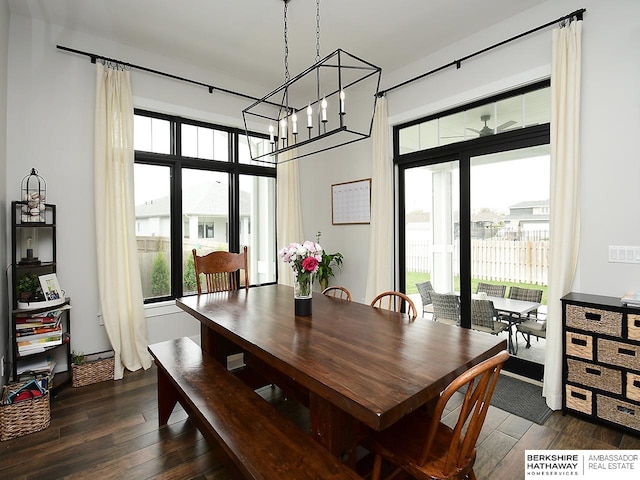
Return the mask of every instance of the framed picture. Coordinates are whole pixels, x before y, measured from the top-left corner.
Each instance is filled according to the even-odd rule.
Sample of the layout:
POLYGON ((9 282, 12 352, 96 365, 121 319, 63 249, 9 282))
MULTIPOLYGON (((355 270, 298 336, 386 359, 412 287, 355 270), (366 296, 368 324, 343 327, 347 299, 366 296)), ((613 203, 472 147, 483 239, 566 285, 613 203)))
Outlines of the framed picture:
POLYGON ((371 178, 361 180, 336 184, 332 184, 332 224, 336 225, 345 224, 369 224, 371 216, 371 178))
POLYGON ((56 273, 49 274, 41 275, 40 274, 39 279, 42 290, 45 297, 45 300, 49 301, 54 300, 59 300, 64 298, 64 293, 59 284, 56 273))

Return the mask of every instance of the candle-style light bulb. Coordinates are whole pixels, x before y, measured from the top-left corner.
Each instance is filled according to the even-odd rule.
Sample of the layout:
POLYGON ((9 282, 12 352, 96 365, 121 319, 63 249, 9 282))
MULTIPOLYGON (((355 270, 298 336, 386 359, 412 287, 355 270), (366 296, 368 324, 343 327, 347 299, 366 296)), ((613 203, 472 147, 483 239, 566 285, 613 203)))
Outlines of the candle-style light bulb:
POLYGON ((294 112, 291 117, 292 127, 292 133, 293 135, 297 135, 298 132, 297 127, 297 116, 295 112, 294 112))
POLYGON ((280 120, 280 136, 282 139, 286 139, 287 137, 287 121, 286 117, 280 120))
POLYGON ((340 114, 344 114, 345 112, 345 94, 344 90, 341 90, 339 95, 340 101, 340 114))
POLYGON ((269 125, 270 143, 273 144, 274 144, 274 128, 272 124, 269 125))
POLYGON ((321 121, 323 122, 327 122, 327 103, 326 98, 323 97, 322 101, 321 102, 321 121))
POLYGON ((313 112, 312 108, 309 104, 306 110, 307 116, 307 128, 311 129, 313 126, 312 116, 313 112))

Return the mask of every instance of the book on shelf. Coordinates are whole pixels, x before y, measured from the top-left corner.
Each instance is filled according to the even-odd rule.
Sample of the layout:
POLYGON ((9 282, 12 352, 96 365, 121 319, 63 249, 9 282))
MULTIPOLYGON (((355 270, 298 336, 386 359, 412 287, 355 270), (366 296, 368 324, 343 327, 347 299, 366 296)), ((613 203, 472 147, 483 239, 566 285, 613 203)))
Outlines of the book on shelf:
POLYGON ((55 325, 50 327, 44 328, 30 328, 26 329, 16 330, 16 338, 18 339, 31 336, 36 335, 55 332, 61 331, 62 327, 59 325, 55 325))
POLYGON ((53 336, 32 341, 26 342, 18 342, 18 351, 22 356, 22 354, 33 353, 44 351, 48 348, 54 346, 61 345, 63 342, 62 334, 53 336))
POLYGON ((62 334, 62 328, 61 327, 48 331, 34 334, 26 335, 16 336, 16 340, 19 345, 24 343, 38 341, 44 339, 55 337, 60 337, 62 334))

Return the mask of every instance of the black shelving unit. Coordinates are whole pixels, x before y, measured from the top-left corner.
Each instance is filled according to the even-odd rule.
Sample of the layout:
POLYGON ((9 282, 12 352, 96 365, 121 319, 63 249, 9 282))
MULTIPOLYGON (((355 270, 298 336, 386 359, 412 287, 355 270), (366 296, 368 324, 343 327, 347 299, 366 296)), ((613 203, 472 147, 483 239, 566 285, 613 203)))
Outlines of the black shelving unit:
POLYGON ((12 308, 10 318, 10 326, 12 349, 12 380, 16 381, 20 380, 18 372, 22 363, 29 362, 39 356, 56 358, 56 371, 53 381, 54 388, 70 381, 71 377, 70 320, 70 309, 63 309, 61 321, 63 335, 63 344, 46 346, 43 351, 35 351, 21 354, 18 347, 16 331, 16 318, 34 316, 50 311, 58 310, 71 303, 67 297, 63 304, 53 306, 42 301, 43 308, 36 302, 26 303, 22 302, 16 286, 23 275, 31 273, 37 276, 56 273, 57 265, 56 242, 56 206, 52 204, 44 204, 44 209, 37 215, 30 214, 28 201, 13 201, 11 205, 12 249, 11 274, 12 308))

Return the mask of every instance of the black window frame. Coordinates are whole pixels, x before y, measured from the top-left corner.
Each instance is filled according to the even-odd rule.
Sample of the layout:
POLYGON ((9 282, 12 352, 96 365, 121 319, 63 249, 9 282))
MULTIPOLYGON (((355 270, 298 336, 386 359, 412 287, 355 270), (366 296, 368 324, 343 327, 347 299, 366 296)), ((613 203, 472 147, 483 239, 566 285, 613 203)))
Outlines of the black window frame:
POLYGON ((409 168, 458 161, 459 165, 460 211, 460 274, 461 324, 463 328, 471 329, 471 233, 470 190, 471 158, 478 156, 542 145, 550 144, 550 124, 542 124, 509 131, 494 135, 477 138, 404 154, 399 153, 400 130, 421 123, 510 97, 519 95, 550 86, 550 79, 536 83, 432 115, 394 126, 393 131, 393 162, 396 168, 398 191, 398 267, 397 271, 400 278, 396 279, 401 291, 406 292, 406 249, 404 198, 406 192, 404 178, 405 171, 409 168))
MULTIPOLYGON (((257 176, 277 179, 276 166, 271 164, 259 165, 240 163, 239 154, 239 138, 246 135, 246 130, 191 119, 176 115, 165 114, 142 109, 134 109, 134 114, 147 117, 170 121, 170 154, 164 154, 135 150, 134 156, 135 163, 170 167, 171 261, 171 291, 169 295, 145 299, 143 303, 148 304, 171 300, 183 296, 183 277, 182 252, 183 236, 182 213, 182 169, 191 169, 226 173, 229 177, 229 211, 228 238, 230 251, 239 251, 240 205, 240 189, 239 184, 241 175, 257 176), (204 127, 227 132, 229 136, 228 155, 229 161, 224 161, 186 157, 180 155, 181 143, 181 128, 183 124, 204 127)), ((267 135, 250 132, 253 137, 268 139, 267 135)), ((274 225, 274 235, 276 230, 274 225)))

